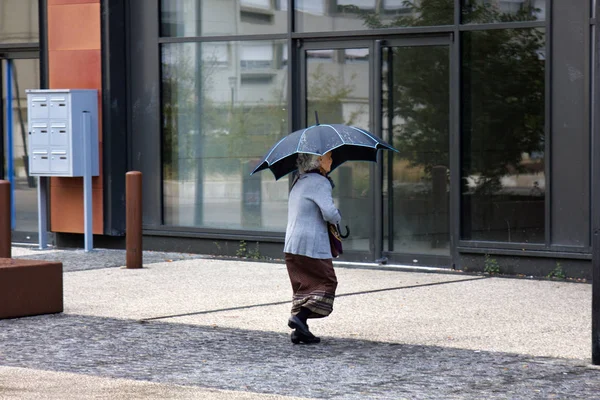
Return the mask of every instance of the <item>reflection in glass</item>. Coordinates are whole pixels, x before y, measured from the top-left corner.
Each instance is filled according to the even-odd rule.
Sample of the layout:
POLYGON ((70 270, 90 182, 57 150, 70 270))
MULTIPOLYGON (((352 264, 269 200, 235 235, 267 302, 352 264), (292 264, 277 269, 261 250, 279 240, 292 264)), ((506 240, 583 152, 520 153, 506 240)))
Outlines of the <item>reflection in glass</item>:
POLYGON ((453 23, 454 7, 454 0, 431 0, 427 1, 415 0, 295 0, 296 29, 301 32, 345 31, 399 27, 448 25, 453 23))
MULTIPOLYGON (((355 62, 357 55, 368 61, 369 49, 331 49, 329 50, 310 50, 306 52, 307 66, 307 122, 309 126, 315 124, 315 111, 319 112, 319 123, 338 123, 351 125, 370 130, 369 109, 369 62, 355 62)), ((342 214, 342 226, 348 225, 352 233, 349 238, 344 240, 344 250, 369 250, 371 225, 374 216, 366 210, 371 210, 370 162, 348 162, 338 168, 330 174, 336 185, 332 194, 342 214)))
POLYGON ((384 152, 384 180, 383 189, 385 250, 392 252, 444 255, 449 255, 449 89, 449 46, 386 47, 383 53, 384 66, 383 75, 383 116, 384 138, 400 152, 384 152))
POLYGON ((9 43, 24 43, 39 42, 38 6, 38 0, 2 0, 0 3, 0 43, 6 44, 9 43))
POLYGON ((470 32, 463 34, 462 41, 462 155, 462 176, 461 182, 462 204, 462 239, 511 242, 526 242, 542 243, 545 239, 545 196, 546 188, 545 165, 545 37, 543 29, 513 29, 470 32))
POLYGON ((462 18, 462 23, 484 23, 507 22, 546 20, 546 0, 461 0, 462 18))
MULTIPOLYGON (((3 62, 3 69, 6 75, 7 63, 10 62, 12 67, 12 97, 11 101, 12 117, 13 158, 14 172, 14 186, 16 223, 15 230, 22 232, 38 232, 37 188, 37 179, 29 176, 27 133, 28 128, 27 97, 25 90, 39 88, 40 77, 39 72, 39 59, 27 59, 25 60, 8 60, 3 62)), ((7 104, 6 88, 5 86, 2 95, 2 104, 7 104)), ((4 133, 8 135, 8 130, 6 114, 4 116, 4 133)), ((7 82, 5 76, 0 76, 3 82, 7 82)), ((5 154, 0 159, 5 160, 5 154)), ((7 112, 3 106, 3 113, 7 112)))
POLYGON ((277 231, 286 230, 288 179, 275 180, 269 171, 249 176, 251 172, 269 148, 287 133, 287 69, 280 60, 285 41, 258 41, 252 42, 184 43, 162 45, 163 175, 164 223, 168 225, 277 231))
POLYGON ((252 34, 274 34, 287 32, 287 6, 281 7, 281 1, 275 2, 268 0, 161 0, 161 37, 183 37, 252 34))

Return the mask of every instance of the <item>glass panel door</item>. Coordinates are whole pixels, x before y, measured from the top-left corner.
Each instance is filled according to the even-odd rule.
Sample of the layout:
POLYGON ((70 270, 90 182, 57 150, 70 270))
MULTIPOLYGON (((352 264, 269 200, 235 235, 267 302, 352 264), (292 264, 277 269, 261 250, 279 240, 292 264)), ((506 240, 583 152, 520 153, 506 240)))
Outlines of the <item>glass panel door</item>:
MULTIPOLYGON (((315 125, 315 111, 318 112, 320 124, 331 123, 352 125, 368 131, 371 129, 371 104, 370 100, 371 86, 371 41, 340 44, 326 43, 307 44, 303 50, 304 80, 303 88, 305 104, 302 120, 306 126, 315 125)), ((345 233, 345 226, 349 227, 351 234, 344 242, 344 258, 372 260, 374 215, 373 210, 372 172, 375 164, 367 162, 348 162, 337 168, 330 175, 336 185, 333 191, 334 199, 342 214, 341 230, 345 233), (352 252, 360 252, 352 257, 352 252)))
MULTIPOLYGON (((382 194, 383 200, 384 254, 422 255, 438 257, 450 256, 450 152, 450 40, 445 38, 409 39, 397 42, 390 42, 382 48, 382 137, 397 149, 399 153, 383 152, 383 181, 382 194)), ((411 257, 411 261, 432 264, 417 257, 411 257)))

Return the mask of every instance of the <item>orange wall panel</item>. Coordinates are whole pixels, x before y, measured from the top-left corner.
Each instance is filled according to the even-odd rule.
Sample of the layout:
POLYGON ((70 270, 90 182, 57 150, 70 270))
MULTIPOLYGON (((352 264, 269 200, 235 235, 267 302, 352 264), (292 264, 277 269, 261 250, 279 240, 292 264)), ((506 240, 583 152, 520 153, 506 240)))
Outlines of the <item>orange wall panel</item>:
MULTIPOLYGON (((51 184, 50 197, 51 211, 52 231, 56 232, 75 233, 84 233, 84 214, 83 193, 82 188, 73 187, 55 186, 51 184)), ((103 214, 102 209, 103 205, 102 198, 103 197, 102 190, 96 189, 92 189, 92 209, 93 216, 92 220, 93 228, 93 234, 103 234, 103 214)), ((51 182, 56 178, 52 178, 51 182)))
MULTIPOLYGON (((93 234, 103 234, 103 205, 102 152, 101 97, 102 79, 100 25, 101 13, 99 0, 48 0, 48 29, 49 89, 98 89, 99 119, 100 176, 92 178, 93 234)), ((84 233, 83 178, 50 178, 50 230, 54 232, 75 233, 84 233)))
POLYGON ((48 17, 50 22, 48 32, 48 47, 52 50, 80 50, 101 49, 100 28, 100 4, 76 4, 62 6, 50 7, 48 11, 48 17))
POLYGON ((51 88, 97 89, 101 90, 101 54, 100 50, 67 50, 63 51, 49 51, 49 83, 51 88))

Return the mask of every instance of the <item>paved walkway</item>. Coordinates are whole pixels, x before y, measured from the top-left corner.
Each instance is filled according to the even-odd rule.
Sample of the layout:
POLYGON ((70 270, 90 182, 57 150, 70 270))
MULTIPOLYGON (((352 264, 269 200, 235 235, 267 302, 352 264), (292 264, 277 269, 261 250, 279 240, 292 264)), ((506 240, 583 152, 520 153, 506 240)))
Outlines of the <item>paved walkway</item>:
POLYGON ((334 313, 327 319, 311 321, 311 329, 323 338, 319 345, 291 345, 286 324, 291 293, 284 264, 217 260, 194 255, 145 252, 143 270, 123 270, 124 251, 100 250, 43 251, 14 247, 13 257, 60 260, 64 265, 65 313, 0 321, 0 399, 120 399, 145 398, 168 399, 283 399, 298 398, 331 399, 497 399, 598 398, 600 391, 600 370, 590 366, 591 330, 591 284, 502 278, 442 273, 336 268, 339 284, 334 313))

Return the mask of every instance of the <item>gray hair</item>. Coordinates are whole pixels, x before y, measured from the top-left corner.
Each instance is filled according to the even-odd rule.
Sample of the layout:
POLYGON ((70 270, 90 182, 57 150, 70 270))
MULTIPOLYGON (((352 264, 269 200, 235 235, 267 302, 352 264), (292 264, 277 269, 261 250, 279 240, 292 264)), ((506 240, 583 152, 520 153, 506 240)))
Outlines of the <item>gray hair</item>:
POLYGON ((319 155, 313 154, 303 153, 299 153, 298 155, 296 164, 298 168, 298 172, 301 174, 311 170, 318 169, 320 166, 319 155))

